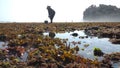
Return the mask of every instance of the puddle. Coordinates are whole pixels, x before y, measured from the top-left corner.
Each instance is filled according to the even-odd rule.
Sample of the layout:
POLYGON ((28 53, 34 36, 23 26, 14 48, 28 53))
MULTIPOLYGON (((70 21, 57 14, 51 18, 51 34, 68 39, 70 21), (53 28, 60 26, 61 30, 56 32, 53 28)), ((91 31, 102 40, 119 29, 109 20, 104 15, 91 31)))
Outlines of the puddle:
MULTIPOLYGON (((103 52, 107 54, 115 52, 120 52, 120 44, 112 44, 109 40, 109 38, 103 38, 93 37, 89 36, 87 37, 89 38, 83 38, 85 39, 81 38, 78 37, 88 36, 87 35, 84 33, 84 30, 77 31, 77 30, 73 32, 58 33, 57 32, 55 38, 66 39, 68 39, 67 44, 71 43, 71 47, 74 47, 74 46, 71 42, 74 42, 72 41, 77 42, 81 42, 81 44, 77 44, 75 46, 77 45, 78 47, 79 45, 80 51, 78 53, 79 55, 84 57, 87 58, 91 59, 95 59, 95 56, 93 55, 93 51, 95 47, 100 48, 103 52), (73 37, 71 34, 73 33, 78 33, 78 36, 77 37, 73 37), (85 44, 86 46, 86 44, 90 45, 88 47, 84 47, 85 44), (82 50, 83 49, 85 50, 82 50)), ((97 57, 99 61, 100 59, 101 61, 102 57, 97 57)), ((48 35, 50 33, 44 33, 44 35, 48 35)))
POLYGON ((113 68, 118 68, 119 67, 120 68, 120 62, 116 62, 118 63, 113 63, 113 68))
POLYGON ((26 52, 25 51, 21 57, 21 61, 24 61, 22 62, 27 61, 28 53, 26 52))
POLYGON ((7 43, 3 42, 0 42, 0 49, 4 49, 8 47, 7 44, 9 43, 5 42, 7 43))

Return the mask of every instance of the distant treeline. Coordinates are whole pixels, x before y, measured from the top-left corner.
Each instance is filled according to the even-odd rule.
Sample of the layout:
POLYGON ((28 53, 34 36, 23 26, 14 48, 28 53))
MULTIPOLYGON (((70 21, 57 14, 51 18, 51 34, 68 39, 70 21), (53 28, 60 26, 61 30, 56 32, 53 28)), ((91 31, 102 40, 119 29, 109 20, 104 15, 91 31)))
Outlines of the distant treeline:
POLYGON ((86 21, 97 21, 110 22, 120 22, 120 8, 115 7, 117 6, 107 5, 101 4, 97 7, 96 5, 92 5, 85 10, 83 14, 83 20, 86 21))

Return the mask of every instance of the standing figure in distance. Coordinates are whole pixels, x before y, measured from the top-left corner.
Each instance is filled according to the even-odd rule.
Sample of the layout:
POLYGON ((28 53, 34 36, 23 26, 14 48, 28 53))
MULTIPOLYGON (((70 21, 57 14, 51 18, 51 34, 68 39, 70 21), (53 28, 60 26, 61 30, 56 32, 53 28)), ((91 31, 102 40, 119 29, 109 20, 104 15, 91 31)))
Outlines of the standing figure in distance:
POLYGON ((47 6, 48 14, 49 14, 48 16, 50 19, 52 24, 53 20, 54 16, 55 16, 55 11, 50 7, 52 6, 47 6))

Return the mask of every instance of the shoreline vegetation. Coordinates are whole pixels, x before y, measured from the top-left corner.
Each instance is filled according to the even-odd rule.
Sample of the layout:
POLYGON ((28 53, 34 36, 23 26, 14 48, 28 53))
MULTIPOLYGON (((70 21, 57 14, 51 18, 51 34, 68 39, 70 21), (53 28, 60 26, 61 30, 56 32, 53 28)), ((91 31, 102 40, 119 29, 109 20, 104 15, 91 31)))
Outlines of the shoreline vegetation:
MULTIPOLYGON (((79 48, 77 46, 73 48, 70 48, 70 45, 66 45, 58 38, 54 38, 55 34, 55 32, 62 32, 80 30, 85 30, 86 32, 86 34, 95 36, 106 37, 113 39, 115 39, 119 42, 117 39, 120 39, 120 24, 119 22, 103 23, 90 23, 86 22, 78 23, 51 23, 53 24, 38 23, 30 22, 32 23, 27 22, 23 23, 17 22, 9 23, 2 23, 1 21, 0 26, 0 41, 5 43, 8 42, 7 47, 8 45, 8 47, 4 49, 0 49, 0 67, 3 68, 14 68, 12 67, 21 68, 112 68, 112 61, 119 62, 120 58, 120 53, 106 54, 107 55, 103 56, 105 58, 101 61, 99 61, 96 59, 92 60, 84 58, 79 55, 77 55, 77 53, 79 50, 79 48), (28 57, 24 61, 22 57, 26 52, 28 55, 28 57), (48 36, 44 36, 43 33, 45 32, 49 32, 52 33, 48 36)), ((101 52, 99 48, 95 49, 100 51, 97 52, 101 52)))
POLYGON ((94 21, 99 22, 97 21, 101 22, 103 21, 110 22, 119 22, 120 21, 119 16, 120 18, 120 8, 116 7, 117 6, 110 5, 100 4, 99 6, 93 5, 89 6, 83 13, 83 20, 94 21))

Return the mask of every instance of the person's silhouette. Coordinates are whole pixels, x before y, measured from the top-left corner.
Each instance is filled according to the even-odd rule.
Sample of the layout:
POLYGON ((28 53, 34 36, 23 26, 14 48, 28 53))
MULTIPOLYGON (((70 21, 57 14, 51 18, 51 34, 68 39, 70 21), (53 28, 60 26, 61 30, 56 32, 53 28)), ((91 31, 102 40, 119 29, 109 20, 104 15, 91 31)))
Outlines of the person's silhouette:
POLYGON ((48 14, 49 14, 48 16, 50 19, 52 24, 53 20, 54 16, 55 16, 55 11, 50 7, 52 6, 47 6, 48 14))

